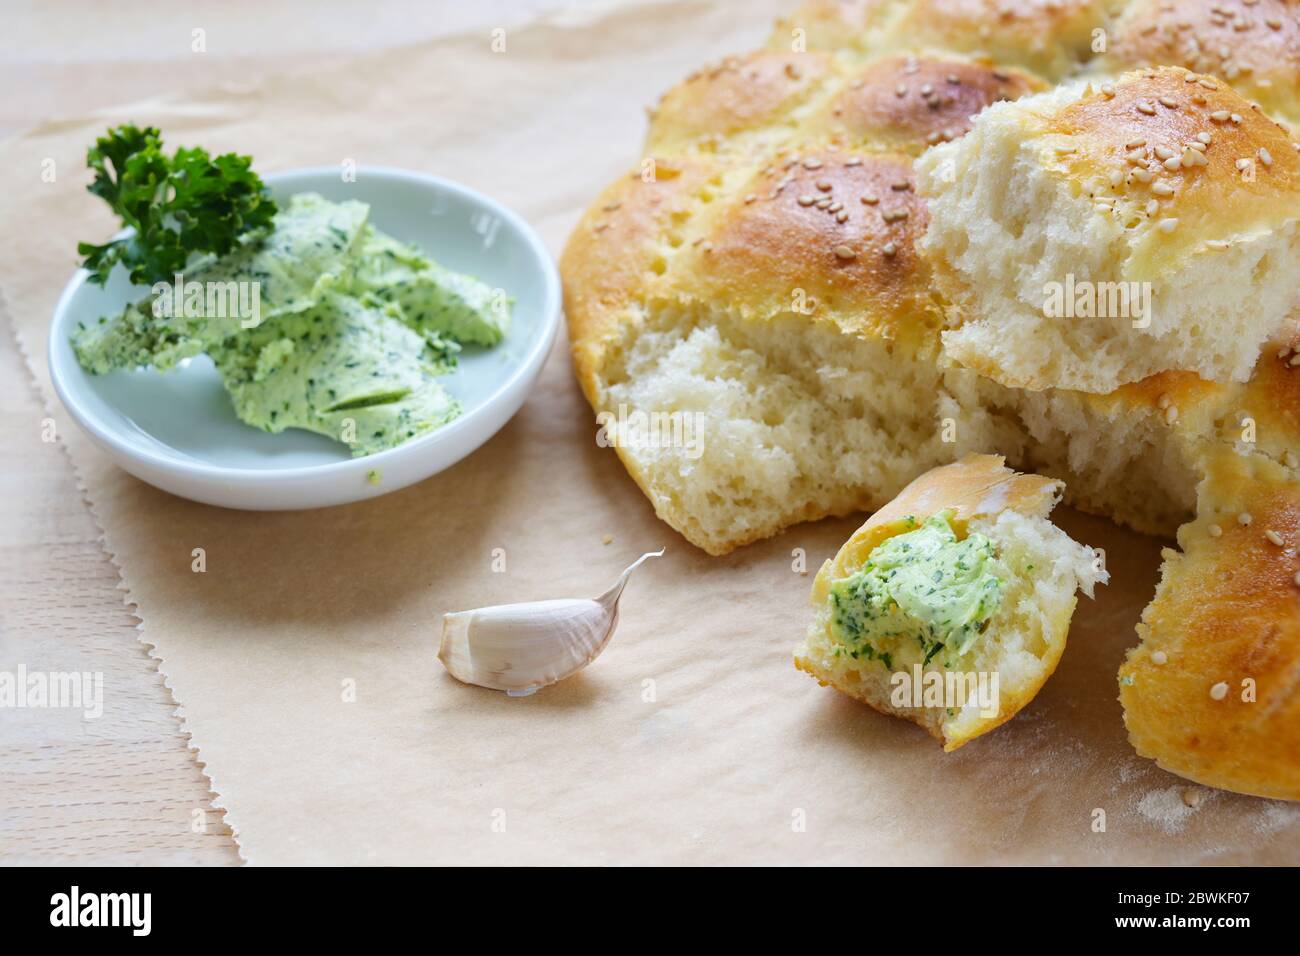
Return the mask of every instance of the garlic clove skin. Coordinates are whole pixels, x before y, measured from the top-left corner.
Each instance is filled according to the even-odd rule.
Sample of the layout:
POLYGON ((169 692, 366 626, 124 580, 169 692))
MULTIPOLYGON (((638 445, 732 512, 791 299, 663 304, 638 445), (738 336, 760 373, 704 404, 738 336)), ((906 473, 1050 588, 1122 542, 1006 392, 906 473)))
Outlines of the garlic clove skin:
POLYGON ((663 555, 664 549, 644 555, 625 570, 616 583, 597 599, 561 599, 494 606, 445 614, 438 657, 452 675, 463 682, 506 692, 512 696, 525 696, 576 673, 594 660, 610 641, 618 621, 618 601, 632 571, 649 558, 663 555))

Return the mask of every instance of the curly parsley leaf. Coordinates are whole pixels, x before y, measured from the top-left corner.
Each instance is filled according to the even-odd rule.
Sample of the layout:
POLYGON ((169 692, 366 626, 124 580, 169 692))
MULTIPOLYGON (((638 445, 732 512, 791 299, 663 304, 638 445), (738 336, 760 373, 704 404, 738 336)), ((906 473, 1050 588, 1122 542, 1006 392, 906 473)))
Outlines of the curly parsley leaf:
POLYGON ((87 190, 104 200, 134 233, 102 244, 80 242, 78 248, 93 283, 103 286, 114 266, 120 262, 129 272, 133 282, 146 285, 171 280, 195 254, 226 255, 245 235, 268 228, 277 209, 260 178, 251 170, 251 157, 227 153, 214 158, 201 148, 178 148, 170 158, 163 152, 159 130, 127 124, 112 128, 87 151, 87 164, 96 175, 87 190))

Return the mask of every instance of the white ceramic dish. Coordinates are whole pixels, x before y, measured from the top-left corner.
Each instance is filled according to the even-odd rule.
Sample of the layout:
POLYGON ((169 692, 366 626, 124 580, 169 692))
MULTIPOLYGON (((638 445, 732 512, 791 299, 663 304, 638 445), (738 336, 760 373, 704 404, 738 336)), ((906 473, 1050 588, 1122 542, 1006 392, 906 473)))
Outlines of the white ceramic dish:
POLYGON ((515 300, 509 333, 494 349, 464 348, 456 371, 440 380, 465 408, 461 418, 396 448, 354 459, 343 444, 294 428, 275 436, 240 423, 209 359, 202 355, 171 371, 135 370, 92 376, 77 363, 68 338, 79 320, 92 321, 148 294, 148 289, 133 286, 119 268, 104 288, 91 285, 81 269, 65 287, 53 316, 48 357, 54 387, 73 418, 124 470, 170 493, 209 504, 251 510, 290 510, 342 504, 402 488, 450 467, 484 443, 518 411, 536 380, 555 339, 560 317, 560 284, 555 265, 539 237, 522 219, 496 202, 461 185, 429 175, 395 169, 360 167, 354 182, 343 182, 338 166, 273 174, 264 178, 276 199, 313 190, 332 200, 358 199, 371 205, 371 221, 396 238, 414 243, 439 262, 505 290, 515 300), (379 471, 378 484, 367 479, 372 470, 379 471))

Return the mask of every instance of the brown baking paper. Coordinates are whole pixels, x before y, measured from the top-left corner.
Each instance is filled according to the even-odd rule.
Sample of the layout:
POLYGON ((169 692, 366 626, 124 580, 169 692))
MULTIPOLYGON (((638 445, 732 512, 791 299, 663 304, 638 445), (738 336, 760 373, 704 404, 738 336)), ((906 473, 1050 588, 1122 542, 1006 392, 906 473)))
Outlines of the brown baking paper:
POLYGON ((0 278, 17 334, 74 461, 196 748, 247 860, 258 863, 647 863, 1300 862, 1300 809, 1203 789, 1160 771, 1126 744, 1115 674, 1153 587, 1161 543, 1064 510, 1059 520, 1074 537, 1107 550, 1114 583, 1080 606, 1060 670, 1019 718, 949 756, 916 726, 876 714, 794 671, 790 652, 808 621, 812 573, 862 518, 809 524, 725 558, 708 558, 659 521, 610 450, 597 447, 592 412, 579 395, 562 339, 526 407, 494 440, 456 467, 415 487, 352 506, 302 513, 245 513, 202 506, 161 493, 118 470, 73 425, 52 395, 43 355, 52 306, 76 264, 75 244, 113 231, 109 213, 85 192, 84 148, 113 121, 157 123, 170 142, 251 153, 262 172, 344 161, 401 166, 456 178, 520 210, 558 251, 580 210, 602 184, 637 162, 646 103, 707 58, 758 46, 778 5, 675 2, 555 18, 508 31, 506 53, 493 53, 487 34, 467 35, 341 62, 325 70, 49 123, 4 147, 0 278), (523 700, 456 683, 434 658, 443 612, 515 600, 597 595, 638 554, 667 545, 667 556, 640 569, 624 592, 619 629, 604 656, 580 675, 523 700), (206 573, 190 570, 195 547, 206 549, 206 573), (60 171, 54 184, 39 177, 46 158, 60 171))

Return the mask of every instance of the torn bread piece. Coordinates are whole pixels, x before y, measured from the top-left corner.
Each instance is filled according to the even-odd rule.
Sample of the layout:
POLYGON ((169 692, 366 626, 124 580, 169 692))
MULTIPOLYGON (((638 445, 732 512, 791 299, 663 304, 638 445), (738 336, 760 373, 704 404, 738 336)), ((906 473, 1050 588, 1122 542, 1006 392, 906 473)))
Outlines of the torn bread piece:
POLYGON ((1052 387, 1104 393, 1163 371, 1184 369, 1211 381, 1247 381, 1265 341, 1300 303, 1300 157, 1288 133, 1221 81, 1174 67, 1130 72, 1112 81, 1075 82, 1052 91, 992 106, 978 115, 968 136, 925 153, 917 163, 919 186, 928 196, 931 223, 920 245, 932 261, 937 286, 952 305, 953 327, 942 335, 946 356, 1004 385, 1035 390, 1052 387))
POLYGON ((1168 550, 1159 586, 1138 627, 1141 644, 1130 651, 1119 673, 1119 695, 1130 740, 1139 754, 1155 760, 1161 768, 1204 785, 1275 799, 1300 800, 1300 475, 1260 454, 1241 454, 1227 446, 1217 446, 1207 456, 1206 477, 1198 489, 1198 518, 1178 530, 1179 551, 1168 550))
POLYGON ((1075 542, 1046 518, 1064 490, 1060 482, 1007 469, 1000 455, 969 455, 956 463, 929 471, 912 482, 891 503, 873 515, 819 571, 811 596, 816 616, 795 655, 795 667, 884 713, 900 716, 919 724, 951 751, 1008 720, 1031 700, 1055 669, 1062 655, 1078 589, 1091 597, 1096 584, 1109 580, 1098 552, 1075 542))

